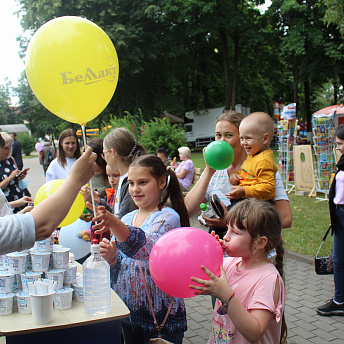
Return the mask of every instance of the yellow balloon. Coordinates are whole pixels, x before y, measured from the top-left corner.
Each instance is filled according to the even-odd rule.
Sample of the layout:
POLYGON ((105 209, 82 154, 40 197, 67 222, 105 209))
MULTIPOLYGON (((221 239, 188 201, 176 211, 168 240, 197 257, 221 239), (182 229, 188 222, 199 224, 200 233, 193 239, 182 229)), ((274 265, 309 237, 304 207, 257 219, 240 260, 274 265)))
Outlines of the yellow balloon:
MULTIPOLYGON (((79 193, 76 198, 74 202, 67 215, 58 227, 66 226, 74 222, 80 217, 84 210, 85 206, 85 202, 83 196, 79 193)), ((40 187, 35 196, 34 203, 35 206, 47 198, 51 195, 58 190, 65 180, 61 179, 56 179, 58 180, 53 180, 44 184, 44 185, 40 187)))
POLYGON ((31 88, 38 99, 49 111, 65 120, 75 123, 85 124, 99 115, 105 108, 111 99, 117 86, 119 71, 118 57, 114 45, 108 36, 99 26, 88 20, 80 17, 66 16, 51 20, 38 29, 29 43, 26 55, 26 74, 31 88))

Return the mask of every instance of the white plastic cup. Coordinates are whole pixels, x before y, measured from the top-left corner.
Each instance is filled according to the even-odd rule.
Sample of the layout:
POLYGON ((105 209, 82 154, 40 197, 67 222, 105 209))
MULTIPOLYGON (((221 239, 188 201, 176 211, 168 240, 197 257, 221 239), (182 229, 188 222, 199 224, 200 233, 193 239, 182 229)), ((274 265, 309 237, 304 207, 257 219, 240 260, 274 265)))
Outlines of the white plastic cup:
POLYGON ((13 301, 14 293, 8 293, 6 294, 2 293, 1 295, 0 293, 0 315, 8 315, 12 313, 13 305, 13 301))
POLYGON ((19 274, 25 272, 27 269, 27 253, 15 252, 11 253, 9 253, 6 255, 8 259, 8 271, 15 274, 19 274))
POLYGON ((16 292, 16 296, 18 311, 21 314, 30 314, 32 313, 31 300, 29 293, 21 292, 17 293, 16 292))
POLYGON ((7 270, 7 267, 5 267, 5 261, 6 255, 0 255, 0 270, 7 270))
POLYGON ((72 284, 72 286, 74 290, 74 295, 73 293, 76 302, 84 302, 83 289, 83 284, 81 283, 74 283, 76 284, 72 284))
POLYGON ((75 283, 76 283, 77 271, 77 264, 75 263, 71 263, 68 265, 70 266, 65 268, 64 278, 63 283, 65 285, 69 285, 75 283))
POLYGON ((72 306, 72 300, 73 292, 73 288, 68 287, 60 289, 54 292, 54 305, 55 309, 60 310, 70 309, 72 306))
POLYGON ((52 269, 45 272, 45 276, 46 278, 55 282, 56 282, 55 289, 56 290, 62 289, 63 287, 63 283, 65 270, 63 269, 52 269))
POLYGON ((52 252, 53 250, 55 234, 52 234, 51 236, 47 238, 40 241, 36 241, 35 246, 34 245, 35 250, 42 252, 52 252))
POLYGON ((47 324, 51 322, 52 320, 53 309, 54 293, 42 296, 41 296, 29 294, 30 295, 33 320, 35 324, 47 324))
POLYGON ((14 288, 15 278, 15 274, 13 274, 7 271, 0 271, 0 293, 9 293, 13 292, 14 288))
POLYGON ((69 254, 70 250, 71 249, 63 247, 65 248, 59 248, 53 251, 52 255, 53 259, 53 266, 55 269, 59 269, 68 267, 69 265, 69 254))
POLYGON ((35 250, 31 250, 30 252, 32 265, 32 271, 39 272, 49 271, 49 264, 50 260, 51 252, 40 252, 35 250))
POLYGON ((29 293, 28 281, 33 283, 39 280, 42 276, 42 272, 41 272, 28 271, 22 274, 21 275, 21 283, 22 289, 24 293, 29 293))

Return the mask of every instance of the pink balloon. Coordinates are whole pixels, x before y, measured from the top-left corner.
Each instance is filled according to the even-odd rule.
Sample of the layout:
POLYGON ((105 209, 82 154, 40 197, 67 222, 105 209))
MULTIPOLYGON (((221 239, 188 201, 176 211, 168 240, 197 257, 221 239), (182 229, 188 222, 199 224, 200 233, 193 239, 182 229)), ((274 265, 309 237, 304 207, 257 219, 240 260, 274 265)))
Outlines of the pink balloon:
POLYGON ((39 152, 42 151, 43 147, 43 144, 39 142, 38 141, 35 145, 35 149, 39 152))
POLYGON ((152 278, 158 287, 165 293, 174 297, 183 298, 194 297, 195 290, 189 288, 189 284, 198 284, 190 280, 192 276, 208 280, 208 277, 201 268, 202 264, 216 275, 220 277, 220 267, 223 262, 223 250, 217 239, 201 229, 189 227, 184 227, 172 230, 165 234, 155 243, 150 254, 149 263, 149 267, 152 278))

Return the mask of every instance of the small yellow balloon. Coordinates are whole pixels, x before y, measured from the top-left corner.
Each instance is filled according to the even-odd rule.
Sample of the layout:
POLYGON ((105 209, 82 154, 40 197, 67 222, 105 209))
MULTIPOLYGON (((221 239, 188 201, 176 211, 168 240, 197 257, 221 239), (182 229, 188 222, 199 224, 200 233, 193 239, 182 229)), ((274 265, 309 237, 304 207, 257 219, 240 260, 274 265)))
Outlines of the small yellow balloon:
POLYGON ((119 74, 119 67, 117 54, 114 45, 108 36, 100 27, 88 20, 80 17, 66 16, 51 20, 38 29, 29 43, 26 55, 26 73, 31 88, 38 99, 49 111, 63 119, 74 123, 85 124, 99 115, 105 108, 111 99, 116 88, 119 74))
MULTIPOLYGON (((76 221, 80 217, 84 210, 85 206, 85 202, 83 196, 79 193, 76 198, 74 202, 67 215, 58 227, 63 227, 68 225, 76 221)), ((35 196, 34 203, 35 206, 46 199, 51 195, 58 190, 65 180, 61 179, 57 179, 46 183, 42 186, 40 188, 37 192, 35 196)), ((53 216, 53 214, 50 215, 53 216)))

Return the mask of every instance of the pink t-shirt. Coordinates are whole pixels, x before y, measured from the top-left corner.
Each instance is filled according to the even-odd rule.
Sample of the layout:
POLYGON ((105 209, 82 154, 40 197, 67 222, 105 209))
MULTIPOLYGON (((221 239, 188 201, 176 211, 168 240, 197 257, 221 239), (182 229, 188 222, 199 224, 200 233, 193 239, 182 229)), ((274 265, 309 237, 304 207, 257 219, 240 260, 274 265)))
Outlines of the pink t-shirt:
POLYGON ((344 171, 339 170, 336 176, 336 183, 335 196, 333 202, 336 204, 344 204, 344 171))
MULTIPOLYGON (((268 310, 275 314, 261 340, 256 343, 263 344, 274 344, 280 342, 280 338, 283 312, 284 306, 284 286, 283 281, 274 265, 272 264, 267 264, 251 270, 238 270, 238 266, 242 258, 232 257, 224 259, 224 267, 230 286, 234 290, 239 301, 246 310, 261 309, 268 310), (280 298, 276 307, 273 298, 276 282, 277 278, 280 288, 280 298)), ((224 315, 219 315, 217 311, 221 304, 217 298, 214 308, 212 326, 208 344, 238 344, 249 343, 237 330, 227 313, 224 315)))

